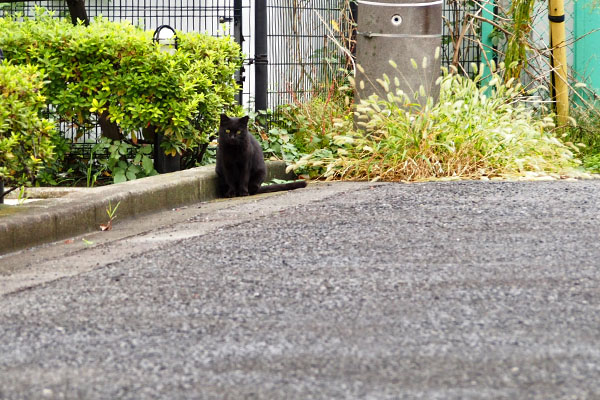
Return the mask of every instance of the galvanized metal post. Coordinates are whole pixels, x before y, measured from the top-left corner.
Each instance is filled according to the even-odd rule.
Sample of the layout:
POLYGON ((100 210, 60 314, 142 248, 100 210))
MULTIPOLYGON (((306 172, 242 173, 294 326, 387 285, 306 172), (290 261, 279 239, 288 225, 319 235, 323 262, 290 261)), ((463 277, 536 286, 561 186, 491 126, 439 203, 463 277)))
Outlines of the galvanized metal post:
POLYGON ((254 4, 255 20, 255 97, 255 111, 268 109, 268 42, 267 38, 268 32, 268 23, 267 0, 256 0, 254 4))
POLYGON ((385 99, 388 91, 376 81, 383 79, 384 74, 392 81, 391 88, 397 89, 393 82, 398 79, 398 86, 410 99, 412 103, 417 102, 424 106, 429 96, 438 99, 439 87, 435 83, 440 74, 441 60, 439 56, 442 31, 442 0, 357 0, 358 8, 357 62, 359 66, 356 79, 357 85, 356 92, 358 99, 365 99, 374 94, 385 99))

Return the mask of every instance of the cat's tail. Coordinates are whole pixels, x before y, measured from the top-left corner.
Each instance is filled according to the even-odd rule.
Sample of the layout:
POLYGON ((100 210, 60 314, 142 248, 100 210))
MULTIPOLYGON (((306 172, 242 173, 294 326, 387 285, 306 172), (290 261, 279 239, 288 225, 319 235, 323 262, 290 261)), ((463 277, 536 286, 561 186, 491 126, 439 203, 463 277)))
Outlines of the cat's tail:
POLYGON ((293 181, 293 182, 278 184, 274 184, 262 186, 259 189, 257 193, 268 193, 272 192, 281 191, 292 190, 306 187, 307 185, 306 181, 302 180, 293 181))

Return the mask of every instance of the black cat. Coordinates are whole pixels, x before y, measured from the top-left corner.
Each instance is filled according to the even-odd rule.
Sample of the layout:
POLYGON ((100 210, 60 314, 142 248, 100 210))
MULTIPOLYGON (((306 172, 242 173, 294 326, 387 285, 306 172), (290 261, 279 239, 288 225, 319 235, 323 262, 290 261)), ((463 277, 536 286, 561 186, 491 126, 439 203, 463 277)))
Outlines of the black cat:
POLYGON ((253 194, 295 189, 305 187, 306 181, 297 181, 289 183, 261 186, 266 176, 266 167, 262 150, 258 141, 248 131, 248 116, 240 118, 231 118, 222 113, 220 122, 216 160, 216 171, 219 182, 219 188, 222 196, 228 197, 253 195, 253 194))

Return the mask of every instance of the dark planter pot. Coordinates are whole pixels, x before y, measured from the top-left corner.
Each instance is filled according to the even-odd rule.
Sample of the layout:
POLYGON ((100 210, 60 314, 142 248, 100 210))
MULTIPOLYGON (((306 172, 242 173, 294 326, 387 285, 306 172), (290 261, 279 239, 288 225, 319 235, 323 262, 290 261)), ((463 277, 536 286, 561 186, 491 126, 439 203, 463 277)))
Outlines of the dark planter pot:
POLYGON ((154 166, 157 172, 161 174, 179 171, 182 168, 180 167, 181 161, 181 156, 178 154, 174 156, 166 155, 160 145, 162 141, 163 135, 161 134, 155 133, 154 140, 154 166))

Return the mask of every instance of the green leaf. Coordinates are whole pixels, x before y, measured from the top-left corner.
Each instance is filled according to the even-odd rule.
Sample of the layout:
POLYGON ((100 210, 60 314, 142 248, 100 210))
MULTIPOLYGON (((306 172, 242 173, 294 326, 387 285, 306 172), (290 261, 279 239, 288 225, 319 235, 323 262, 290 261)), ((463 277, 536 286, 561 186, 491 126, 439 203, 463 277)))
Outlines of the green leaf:
POLYGON ((144 146, 139 149, 140 154, 141 153, 147 155, 151 154, 153 149, 152 148, 151 146, 144 146))
POLYGON ((127 178, 124 170, 119 170, 114 174, 113 179, 115 184, 118 183, 126 182, 127 180, 127 178))
POLYGON ((136 173, 134 171, 130 170, 128 170, 126 174, 127 179, 130 180, 135 180, 136 178, 136 173))
POLYGON ((138 166, 133 164, 129 166, 127 170, 128 172, 132 172, 137 175, 137 174, 141 172, 143 170, 138 166))
POLYGON ((130 147, 127 143, 123 142, 119 145, 119 153, 122 155, 127 155, 129 147, 130 147))
MULTIPOLYGON (((206 133, 216 131, 221 110, 234 104, 234 97, 238 91, 235 82, 235 74, 242 62, 239 46, 228 37, 216 38, 196 33, 179 33, 179 51, 174 54, 163 54, 152 42, 148 33, 125 22, 112 22, 105 19, 94 21, 88 26, 80 25, 74 26, 68 21, 40 14, 30 19, 7 18, 2 20, 4 36, 1 47, 15 66, 6 73, 6 81, 14 81, 10 93, 26 93, 28 102, 35 106, 33 112, 13 113, 23 126, 36 125, 31 122, 47 104, 53 105, 57 119, 71 120, 74 116, 82 126, 82 132, 91 121, 91 113, 109 112, 111 122, 117 123, 122 132, 139 132, 151 125, 164 129, 171 142, 167 150, 192 148, 206 141, 206 133), (15 68, 26 69, 29 75, 24 77, 19 75, 15 68)), ((49 145, 25 132, 26 138, 14 139, 20 143, 0 144, 0 173, 12 177, 24 176, 31 182, 40 175, 37 170, 53 160, 55 150, 49 145), (29 144, 25 146, 27 154, 23 156, 15 150, 21 143, 35 143, 40 162, 26 161, 34 151, 29 144), (14 162, 6 159, 8 154, 12 155, 14 162)), ((109 172, 116 176, 118 168, 124 168, 118 159, 129 154, 131 146, 106 139, 110 159, 104 163, 109 172)), ((0 126, 2 110, 8 110, 15 101, 10 95, 0 101, 0 126)), ((59 136, 50 121, 45 121, 53 132, 39 130, 36 135, 59 136)), ((152 146, 142 146, 136 154, 151 155, 152 146)), ((142 167, 145 173, 154 171, 147 160, 142 167)), ((55 166, 56 171, 66 170, 65 166, 55 166)), ((0 72, 0 88, 5 86, 0 72)), ((144 161, 134 154, 134 162, 144 161)))
POLYGON ((152 159, 146 156, 145 155, 142 159, 142 167, 146 175, 149 175, 154 169, 154 165, 152 159))

